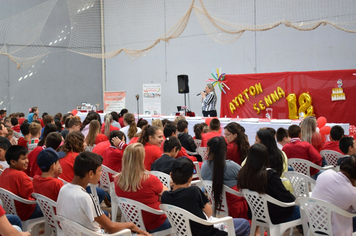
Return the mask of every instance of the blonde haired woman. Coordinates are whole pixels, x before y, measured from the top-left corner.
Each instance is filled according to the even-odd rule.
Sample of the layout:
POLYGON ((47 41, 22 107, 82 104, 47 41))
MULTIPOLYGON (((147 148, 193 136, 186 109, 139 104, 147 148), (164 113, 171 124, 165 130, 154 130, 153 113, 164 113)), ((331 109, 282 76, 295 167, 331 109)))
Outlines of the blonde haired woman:
MULTIPOLYGON (((115 191, 117 196, 131 199, 142 203, 159 211, 160 198, 164 191, 169 190, 160 181, 158 178, 151 174, 145 169, 144 165, 145 151, 143 145, 140 143, 135 143, 126 147, 122 160, 122 171, 115 177, 115 191)), ((156 215, 145 212, 142 212, 144 224, 148 232, 152 233, 166 229, 171 227, 168 220, 165 215, 156 215)))
POLYGON ((121 128, 120 131, 121 131, 125 134, 126 138, 126 143, 129 143, 132 138, 138 133, 141 132, 141 128, 137 127, 135 120, 135 118, 133 114, 131 113, 126 113, 124 116, 124 123, 125 127, 121 128))
POLYGON ((86 145, 87 145, 85 150, 88 151, 92 151, 92 150, 95 146, 97 144, 103 141, 107 141, 108 139, 109 138, 105 135, 100 133, 100 125, 99 121, 95 120, 92 120, 90 123, 88 135, 86 136, 85 141, 86 145))
POLYGON ((214 87, 212 84, 207 84, 205 88, 205 91, 201 92, 202 98, 202 112, 204 117, 209 117, 207 116, 213 117, 217 117, 217 113, 216 108, 217 97, 215 92, 214 87))
MULTIPOLYGON (((317 123, 316 118, 313 116, 308 116, 302 121, 301 126, 301 132, 302 136, 301 141, 305 141, 309 142, 319 153, 321 151, 322 147, 326 140, 325 136, 321 134, 316 131, 317 123)), ((324 158, 323 161, 324 163, 324 158)))
POLYGON ((111 114, 106 114, 105 117, 104 122, 105 122, 102 127, 101 129, 101 133, 102 133, 107 136, 108 139, 110 134, 110 133, 115 130, 120 130, 120 129, 111 125, 112 121, 113 123, 113 118, 111 114))

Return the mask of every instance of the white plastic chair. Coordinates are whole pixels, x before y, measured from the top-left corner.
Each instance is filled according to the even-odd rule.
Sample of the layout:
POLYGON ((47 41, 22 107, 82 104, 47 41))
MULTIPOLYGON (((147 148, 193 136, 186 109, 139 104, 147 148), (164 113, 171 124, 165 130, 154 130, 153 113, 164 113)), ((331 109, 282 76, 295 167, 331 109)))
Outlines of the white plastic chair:
POLYGON ((273 224, 270 218, 269 213, 267 202, 269 202, 281 207, 288 207, 295 206, 295 202, 289 203, 285 203, 277 200, 273 198, 266 194, 260 194, 256 192, 246 189, 242 189, 242 193, 243 193, 247 202, 248 203, 252 213, 252 219, 250 235, 255 235, 256 226, 260 226, 260 235, 262 236, 264 233, 266 227, 268 236, 282 236, 287 229, 291 228, 290 234, 291 236, 293 231, 292 227, 299 225, 302 225, 302 219, 299 219, 279 224, 273 224))
MULTIPOLYGON (((115 190, 115 184, 116 183, 112 182, 110 184, 110 189, 111 205, 111 209, 112 221, 115 222, 116 222, 117 218, 118 208, 119 207, 118 204, 117 196, 115 190)), ((124 220, 124 218, 122 214, 121 216, 121 222, 125 221, 124 220)))
MULTIPOLYGON (((308 232, 308 235, 334 235, 332 231, 332 220, 333 214, 337 214, 346 217, 351 218, 356 217, 356 215, 348 212, 338 207, 331 203, 318 199, 306 197, 301 197, 296 200, 296 203, 300 206, 301 216, 305 219, 303 225, 303 229, 304 233, 308 232)), ((356 233, 351 234, 356 236, 356 233)))
MULTIPOLYGON (((225 185, 223 185, 222 200, 221 208, 219 210, 216 214, 220 216, 228 216, 229 214, 226 195, 227 192, 234 195, 241 197, 244 197, 243 193, 236 191, 232 189, 225 185)), ((208 180, 204 180, 203 183, 206 190, 209 196, 211 202, 212 208, 214 208, 215 202, 213 197, 212 186, 212 181, 208 180)))
MULTIPOLYGON (((157 210, 147 206, 137 201, 126 198, 118 197, 117 196, 111 201, 116 201, 119 206, 124 217, 126 221, 127 222, 131 222, 135 224, 136 226, 142 230, 147 231, 143 222, 142 211, 145 211, 154 214, 159 215, 166 214, 161 210, 157 210)), ((155 235, 160 235, 164 236, 172 233, 172 228, 168 228, 170 229, 163 230, 152 234, 155 235)))
MULTIPOLYGON (((0 197, 2 201, 3 205, 3 209, 4 208, 7 214, 9 214, 18 215, 16 210, 15 201, 17 201, 26 204, 36 204, 36 200, 30 200, 24 199, 3 188, 0 188, 0 197)), ((39 224, 41 223, 45 223, 45 218, 43 217, 38 217, 40 218, 29 219, 25 221, 22 221, 22 225, 23 231, 27 231, 31 230, 31 234, 34 235, 39 235, 39 224)))
POLYGON ((192 236, 190 225, 190 220, 200 224, 207 225, 207 226, 216 224, 221 223, 227 223, 228 236, 235 236, 233 221, 232 217, 225 217, 217 219, 210 221, 204 220, 183 209, 176 206, 171 205, 167 204, 161 204, 160 207, 165 213, 172 227, 175 234, 174 235, 192 236))
POLYGON ((201 146, 201 139, 194 139, 194 141, 196 145, 197 148, 201 146))
POLYGON ((102 174, 100 178, 99 187, 99 188, 103 189, 106 192, 110 192, 110 182, 109 173, 114 175, 118 173, 118 172, 115 171, 104 165, 102 165, 102 174))
POLYGON ((203 161, 207 160, 208 156, 208 154, 207 147, 198 147, 196 150, 197 153, 201 156, 203 161))
POLYGON ((329 165, 333 165, 335 168, 337 165, 337 163, 338 159, 344 157, 344 155, 338 152, 331 150, 323 150, 320 152, 321 156, 325 158, 328 164, 329 165))
MULTIPOLYGON (((60 226, 59 227, 59 222, 55 219, 56 213, 56 206, 57 208, 56 202, 43 195, 36 193, 32 194, 36 197, 36 201, 40 207, 43 213, 47 224, 57 236, 64 236, 64 234, 60 226)), ((47 234, 50 235, 52 234, 47 234)))
POLYGON ((298 172, 292 171, 288 171, 284 173, 285 178, 287 178, 290 182, 293 188, 293 194, 296 198, 301 197, 310 197, 312 191, 315 185, 316 181, 310 177, 298 172))
POLYGON ((294 170, 295 171, 311 177, 310 172, 310 167, 320 170, 323 170, 334 169, 334 166, 328 166, 322 167, 315 164, 307 160, 303 159, 295 158, 290 158, 292 159, 288 159, 288 163, 294 170))
POLYGON ((59 177, 57 178, 63 182, 63 184, 68 184, 68 182, 63 179, 59 177))
MULTIPOLYGON (((57 215, 55 218, 59 221, 64 232, 65 236, 97 236, 101 236, 104 234, 100 234, 92 231, 77 223, 62 216, 57 215)), ((130 230, 129 229, 125 229, 118 232, 111 234, 106 234, 104 235, 112 236, 130 236, 132 235, 130 230)))
POLYGON ((164 185, 169 189, 171 189, 170 184, 171 179, 170 175, 167 174, 163 172, 157 171, 150 171, 150 173, 158 178, 159 178, 159 179, 162 183, 164 185))
POLYGON ((196 152, 192 152, 188 150, 186 150, 187 154, 191 156, 197 155, 199 154, 195 151, 196 152))

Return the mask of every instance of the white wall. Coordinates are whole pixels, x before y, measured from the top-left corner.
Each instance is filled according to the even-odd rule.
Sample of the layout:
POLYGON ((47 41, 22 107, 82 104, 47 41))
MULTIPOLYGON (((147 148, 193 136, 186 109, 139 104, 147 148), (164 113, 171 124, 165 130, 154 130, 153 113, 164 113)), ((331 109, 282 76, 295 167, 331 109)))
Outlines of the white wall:
MULTIPOLYGON (((177 74, 189 74, 190 100, 190 107, 197 115, 201 115, 200 97, 195 96, 205 88, 205 80, 211 77, 211 68, 215 69, 221 67, 223 72, 229 74, 237 74, 290 71, 305 71, 351 69, 356 67, 355 57, 356 53, 356 34, 347 33, 328 26, 320 27, 316 30, 304 32, 283 26, 264 32, 246 32, 236 41, 227 45, 217 44, 204 32, 193 12, 188 25, 182 36, 167 43, 162 42, 155 47, 145 56, 131 62, 123 53, 115 58, 106 60, 106 70, 107 76, 106 91, 113 91, 123 90, 127 91, 126 106, 131 112, 136 112, 136 105, 135 94, 142 94, 142 83, 162 83, 162 113, 168 115, 176 111, 176 106, 184 104, 183 94, 178 94, 177 81, 177 74)), ((140 110, 142 113, 142 101, 140 101, 140 110)), ((217 108, 219 115, 220 103, 217 108)), ((220 102, 220 92, 218 94, 220 102)))

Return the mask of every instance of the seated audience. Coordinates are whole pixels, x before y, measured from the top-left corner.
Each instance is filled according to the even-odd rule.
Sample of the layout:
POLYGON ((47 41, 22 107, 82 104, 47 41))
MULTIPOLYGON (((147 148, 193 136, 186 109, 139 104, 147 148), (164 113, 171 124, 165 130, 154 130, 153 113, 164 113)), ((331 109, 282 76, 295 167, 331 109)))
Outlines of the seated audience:
POLYGON ((324 144, 326 140, 325 135, 319 134, 321 133, 316 132, 317 122, 315 117, 313 116, 307 116, 301 123, 301 141, 306 141, 310 143, 318 152, 320 152, 322 147, 324 144))
POLYGON ((246 140, 244 132, 241 130, 241 126, 237 123, 233 122, 231 122, 224 127, 224 133, 227 144, 227 146, 226 159, 231 160, 235 162, 240 165, 245 159, 247 155, 248 150, 250 146, 247 139, 246 140))
POLYGON ((164 149, 163 147, 164 152, 162 156, 153 162, 151 169, 153 171, 158 171, 163 172, 167 174, 170 174, 171 170, 171 166, 178 154, 181 149, 181 145, 178 139, 178 138, 172 136, 172 137, 167 138, 164 142, 164 149))
POLYGON ((86 137, 89 131, 90 122, 93 120, 98 120, 100 124, 101 127, 101 119, 100 115, 99 115, 95 112, 89 112, 84 120, 81 125, 80 130, 85 137, 86 137))
POLYGON ((7 162, 5 157, 7 149, 8 149, 8 145, 5 142, 1 141, 0 142, 0 169, 5 170, 3 169, 9 168, 9 164, 7 162))
MULTIPOLYGON (((301 128, 297 125, 291 125, 288 129, 288 133, 291 139, 291 143, 288 143, 283 146, 282 151, 284 151, 287 156, 288 159, 295 158, 304 159, 312 162, 317 165, 321 166, 322 162, 322 160, 321 156, 317 150, 309 143, 305 141, 300 141, 301 135, 301 128)), ((317 178, 318 174, 320 174, 320 171, 314 168, 311 168, 310 171, 311 176, 315 179, 317 178)))
POLYGON ((27 141, 28 143, 31 139, 31 135, 29 131, 29 126, 28 122, 23 122, 20 126, 21 134, 22 132, 23 137, 20 137, 18 140, 18 145, 22 146, 26 148, 27 148, 27 141))
POLYGON ((17 118, 11 118, 11 127, 15 132, 20 133, 20 126, 17 118))
MULTIPOLYGON (((33 192, 33 186, 32 181, 28 175, 23 171, 27 169, 28 161, 27 156, 28 150, 24 147, 17 145, 9 147, 5 155, 7 163, 11 166, 4 170, 0 176, 0 187, 5 189, 22 198, 29 200, 35 200, 31 195, 33 192)), ((40 208, 37 204, 26 204, 19 202, 15 201, 15 204, 18 215, 22 221, 35 218, 42 217, 43 215, 40 208)))
POLYGON ((119 122, 118 123, 119 116, 117 112, 113 111, 109 114, 111 114, 113 118, 113 123, 112 121, 111 125, 120 129, 121 129, 121 126, 119 122))
POLYGON ((33 184, 34 192, 41 194, 51 199, 57 203, 57 199, 60 189, 64 185, 62 181, 57 178, 61 173, 62 171, 59 161, 59 157, 57 152, 52 148, 47 148, 40 152, 37 159, 37 164, 42 171, 42 175, 35 175, 33 179, 33 184))
MULTIPOLYGON (((141 143, 135 143, 127 146, 124 152, 122 162, 122 172, 117 175, 115 181, 115 191, 117 196, 131 199, 142 203, 159 211, 160 197, 164 191, 168 190, 156 176, 152 175, 146 170, 144 165, 145 153, 145 149, 141 143)), ((143 221, 148 232, 152 233, 170 228, 170 224, 165 214, 159 215, 153 214, 143 211, 142 213, 143 221)))
MULTIPOLYGON (((246 160, 246 164, 241 169, 238 174, 238 187, 242 189, 248 189, 260 193, 264 193, 282 202, 294 202, 295 198, 284 186, 277 172, 270 168, 268 153, 268 150, 266 146, 260 143, 256 143, 250 147, 246 160)), ((300 218, 299 206, 282 207, 272 204, 268 204, 270 218, 273 224, 278 224, 298 219, 300 218)), ((299 230, 301 230, 302 226, 298 226, 299 230)))
MULTIPOLYGON (((113 170, 117 172, 121 172, 122 168, 122 161, 123 151, 122 146, 119 146, 124 144, 125 137, 124 133, 118 130, 115 130, 110 133, 110 135, 109 139, 111 146, 106 149, 103 153, 102 155, 103 159, 103 165, 104 165, 113 170), (116 137, 122 141, 116 145, 115 146, 116 142, 114 142, 114 141, 116 137)), ((112 174, 108 173, 112 182, 113 181, 112 174)))
POLYGON ((72 113, 68 113, 64 115, 63 118, 64 128, 61 132, 60 134, 61 134, 64 139, 65 139, 66 135, 69 133, 68 126, 69 118, 74 115, 72 113))
POLYGON ((41 133, 41 129, 42 129, 41 125, 35 122, 32 122, 29 127, 29 131, 31 135, 31 140, 27 143, 27 147, 30 153, 34 148, 36 148, 37 147, 40 140, 41 133))
POLYGON ((12 146, 11 142, 6 138, 6 136, 8 133, 7 127, 5 126, 3 122, 0 121, 0 141, 1 141, 5 142, 8 146, 8 147, 12 146))
MULTIPOLYGON (((164 131, 164 137, 166 138, 173 137, 177 137, 177 128, 175 124, 173 123, 168 123, 164 128, 163 133, 164 131)), ((191 156, 187 153, 185 148, 182 146, 181 145, 181 149, 178 154, 176 158, 179 157, 183 156, 188 158, 192 160, 193 161, 197 161, 197 158, 195 156, 191 156)), ((163 150, 164 144, 164 142, 161 147, 162 151, 163 150)))
POLYGON ((321 150, 330 150, 338 152, 342 154, 343 154, 339 147, 339 142, 344 135, 344 130, 341 126, 337 125, 336 125, 331 128, 329 136, 330 140, 330 141, 325 142, 321 150))
MULTIPOLYGON (((328 170, 319 175, 312 193, 311 197, 320 199, 329 202, 342 209, 351 213, 355 213, 356 209, 356 155, 351 155, 344 159, 340 166, 340 172, 336 172, 333 170, 328 170)), ((334 235, 352 235, 352 233, 356 231, 356 219, 354 219, 342 216, 332 212, 331 224, 332 222, 332 230, 334 235)))
POLYGON ((124 229, 128 229, 141 235, 149 235, 148 233, 141 230, 134 224, 130 222, 121 223, 117 222, 112 222, 104 213, 101 209, 97 198, 91 194, 88 194, 85 189, 89 183, 96 185, 101 177, 102 161, 102 157, 94 153, 88 152, 80 153, 75 160, 74 167, 74 173, 75 175, 72 182, 63 186, 60 191, 57 202, 57 213, 60 215, 80 224, 97 233, 102 234, 103 232, 101 227, 109 234, 117 232, 124 229))
MULTIPOLYGON (((19 232, 14 226, 13 228, 12 222, 9 222, 9 221, 6 214, 5 216, 5 212, 1 205, 0 206, 0 235, 8 236, 30 236, 32 235, 28 232, 19 232)), ((12 217, 16 217, 14 215, 8 216, 12 217)), ((20 221, 19 221, 20 223, 22 222, 20 221)))
POLYGON ((163 134, 162 130, 158 127, 154 126, 146 126, 142 131, 140 136, 138 140, 138 143, 140 143, 144 145, 145 152, 144 165, 146 169, 146 170, 150 171, 151 170, 151 166, 153 162, 162 156, 161 143, 162 145, 163 139, 163 134))
MULTIPOLYGON (((269 160, 270 168, 274 169, 281 178, 284 178, 284 173, 288 171, 288 159, 285 153, 278 148, 275 140, 272 133, 267 129, 260 129, 256 134, 256 139, 255 143, 261 143, 265 145, 267 147, 269 156, 269 160)), ((293 192, 293 188, 289 180, 284 180, 283 183, 286 189, 290 191, 291 193, 293 192)))
POLYGON ((214 137, 221 136, 220 123, 219 119, 215 118, 213 118, 210 122, 209 126, 210 132, 203 134, 202 135, 201 147, 207 147, 207 143, 210 139, 214 137))
POLYGON ((283 146, 288 143, 290 143, 290 138, 288 134, 288 130, 284 129, 286 128, 281 127, 279 129, 278 127, 276 134, 277 146, 281 151, 283 147, 283 146))
MULTIPOLYGON (((213 182, 213 193, 215 205, 214 204, 213 215, 215 216, 217 212, 221 207, 222 203, 223 185, 224 185, 238 191, 237 186, 237 176, 241 166, 234 162, 230 160, 226 160, 226 156, 227 146, 224 137, 214 137, 208 141, 208 160, 204 162, 201 168, 201 175, 203 180, 209 180, 213 182)), ((246 200, 242 197, 235 196, 228 193, 226 195, 229 215, 235 218, 247 218, 247 214, 248 208, 246 200)))
POLYGON ((126 113, 124 116, 123 120, 124 126, 119 130, 125 134, 125 137, 126 143, 130 143, 130 141, 137 133, 141 132, 141 128, 137 127, 135 122, 135 118, 133 114, 131 113, 126 113))
POLYGON ((177 127, 178 133, 177 133, 179 141, 180 141, 182 146, 187 150, 191 152, 195 152, 197 147, 195 143, 193 138, 188 134, 188 122, 185 120, 179 120, 177 124, 177 127))
POLYGON ((41 131, 41 135, 40 139, 44 138, 43 137, 43 134, 45 126, 48 124, 55 124, 54 119, 54 117, 50 115, 45 115, 42 120, 43 122, 43 126, 41 127, 43 127, 41 131))
POLYGON ((111 125, 111 124, 113 121, 112 115, 110 114, 106 114, 104 119, 105 123, 102 125, 101 129, 101 133, 108 137, 109 138, 111 132, 115 130, 120 130, 120 129, 111 125))
POLYGON ((121 110, 119 114, 119 121, 118 121, 122 128, 125 126, 124 121, 124 116, 127 112, 128 114, 128 110, 124 108, 124 109, 121 110))
POLYGON ((92 151, 95 146, 96 145, 101 142, 109 140, 108 139, 108 137, 104 134, 100 133, 100 123, 96 120, 92 120, 90 123, 89 130, 88 134, 85 139, 86 147, 86 151, 92 151))
POLYGON ((340 139, 339 143, 339 147, 343 154, 345 154, 345 157, 342 158, 339 158, 337 162, 337 165, 341 165, 342 162, 344 158, 351 155, 356 155, 356 139, 355 141, 353 137, 344 137, 340 139))
MULTIPOLYGON (((172 190, 164 192, 162 196, 162 204, 169 204, 174 205, 188 211, 204 220, 212 216, 212 210, 208 199, 199 187, 190 185, 193 178, 194 165, 191 160, 183 157, 179 157, 173 162, 171 174, 172 182, 172 190)), ((193 236, 204 235, 209 235, 220 236, 227 235, 227 233, 211 226, 204 225, 191 221, 190 225, 193 236)), ((234 226, 236 235, 247 236, 250 232, 250 226, 248 221, 244 219, 233 219, 234 226)))

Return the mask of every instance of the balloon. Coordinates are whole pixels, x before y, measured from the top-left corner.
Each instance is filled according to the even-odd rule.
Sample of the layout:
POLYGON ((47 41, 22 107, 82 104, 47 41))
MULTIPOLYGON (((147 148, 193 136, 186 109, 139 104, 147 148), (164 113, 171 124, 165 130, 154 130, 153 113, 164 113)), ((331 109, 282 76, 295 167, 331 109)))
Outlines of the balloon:
POLYGON ((311 106, 312 102, 312 97, 308 94, 310 93, 302 93, 299 97, 299 106, 300 106, 298 110, 298 114, 304 113, 304 118, 308 116, 313 116, 313 106, 311 106))
POLYGON ((317 127, 321 128, 324 127, 327 122, 326 118, 322 116, 320 116, 317 120, 317 127))
POLYGON ((324 135, 329 135, 331 130, 331 127, 329 126, 322 126, 324 127, 320 128, 320 133, 324 135))
POLYGON ((77 112, 78 113, 77 109, 74 109, 70 112, 74 115, 72 116, 76 116, 77 112))
POLYGON ((286 98, 288 102, 289 115, 289 119, 298 119, 297 110, 296 98, 296 94, 294 93, 290 93, 292 94, 289 94, 286 98))
POLYGON ((210 125, 210 121, 213 119, 210 117, 209 117, 205 119, 205 123, 209 126, 210 125))

